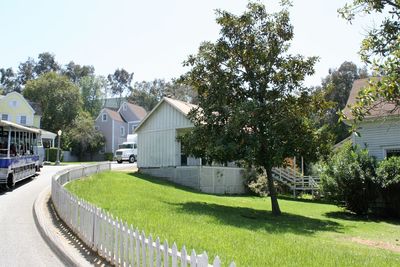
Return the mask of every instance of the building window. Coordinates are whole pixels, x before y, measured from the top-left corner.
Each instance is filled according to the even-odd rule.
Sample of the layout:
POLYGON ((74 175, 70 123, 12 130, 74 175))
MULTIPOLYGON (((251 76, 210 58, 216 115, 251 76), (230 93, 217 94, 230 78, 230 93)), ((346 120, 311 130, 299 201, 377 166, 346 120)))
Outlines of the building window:
POLYGON ((9 106, 14 108, 17 107, 17 101, 15 100, 13 100, 9 102, 9 106))
POLYGON ((3 120, 7 120, 8 122, 8 114, 2 114, 1 119, 3 120))
POLYGON ((102 121, 107 121, 107 114, 102 114, 102 121))
POLYGON ((122 125, 120 128, 120 135, 123 136, 125 135, 125 129, 122 125))
POLYGON ((20 124, 26 125, 26 116, 21 116, 20 119, 20 124))
POLYGON ((386 149, 386 158, 395 157, 400 157, 400 148, 392 148, 390 149, 386 149))

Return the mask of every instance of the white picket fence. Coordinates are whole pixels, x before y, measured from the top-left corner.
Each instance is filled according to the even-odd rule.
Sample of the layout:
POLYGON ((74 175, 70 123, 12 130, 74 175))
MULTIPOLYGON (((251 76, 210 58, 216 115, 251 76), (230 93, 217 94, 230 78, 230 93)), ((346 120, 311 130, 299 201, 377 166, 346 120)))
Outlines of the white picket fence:
MULTIPOLYGON (((209 265, 207 253, 197 254, 193 249, 189 255, 184 245, 180 251, 174 242, 171 248, 166 240, 162 243, 158 237, 154 240, 151 235, 146 237, 145 233, 124 222, 95 206, 77 197, 64 188, 65 184, 76 179, 103 171, 112 169, 110 163, 100 163, 95 165, 82 166, 57 173, 52 180, 52 200, 59 216, 80 239, 87 245, 112 264, 116 266, 123 266, 127 267, 132 266, 157 266, 171 267, 184 266, 198 267, 211 266, 220 267, 222 263, 217 255, 215 258, 212 265, 209 265)), ((228 267, 236 267, 233 261, 228 267)))

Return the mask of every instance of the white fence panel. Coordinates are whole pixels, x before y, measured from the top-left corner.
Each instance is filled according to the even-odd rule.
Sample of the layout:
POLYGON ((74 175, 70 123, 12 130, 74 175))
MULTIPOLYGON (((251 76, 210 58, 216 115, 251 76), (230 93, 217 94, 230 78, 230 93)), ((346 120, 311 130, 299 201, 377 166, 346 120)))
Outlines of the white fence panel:
MULTIPOLYGON (((84 200, 78 198, 65 189, 64 185, 69 182, 80 178, 111 169, 110 163, 100 163, 95 165, 82 166, 57 173, 52 180, 52 200, 59 216, 76 235, 87 245, 112 264, 116 266, 137 266, 176 267, 178 266, 187 267, 189 262, 191 267, 202 267, 209 266, 207 252, 197 255, 193 249, 190 256, 189 256, 184 245, 180 253, 177 246, 174 242, 170 250, 167 239, 162 246, 158 236, 154 242, 151 235, 147 238, 143 230, 141 233, 131 225, 129 226, 121 219, 115 218, 107 212, 105 212, 84 200)), ((216 256, 212 266, 221 267, 221 262, 218 256, 216 256)), ((231 262, 230 267, 236 267, 235 263, 231 262)))

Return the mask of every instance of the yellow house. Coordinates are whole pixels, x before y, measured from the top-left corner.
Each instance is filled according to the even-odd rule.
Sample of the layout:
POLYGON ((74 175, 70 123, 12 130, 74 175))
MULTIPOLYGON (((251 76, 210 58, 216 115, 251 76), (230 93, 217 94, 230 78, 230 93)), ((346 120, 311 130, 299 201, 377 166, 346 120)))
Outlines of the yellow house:
POLYGON ((11 92, 4 96, 0 96, 0 119, 9 121, 23 125, 37 127, 35 128, 40 128, 41 112, 40 106, 35 103, 27 101, 20 93, 16 92, 11 92))

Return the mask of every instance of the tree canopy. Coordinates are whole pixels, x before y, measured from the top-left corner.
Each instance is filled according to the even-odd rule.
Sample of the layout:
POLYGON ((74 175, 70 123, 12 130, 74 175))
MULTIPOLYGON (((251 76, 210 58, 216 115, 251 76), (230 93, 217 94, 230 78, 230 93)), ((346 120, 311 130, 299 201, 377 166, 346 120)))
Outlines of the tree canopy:
POLYGON ((323 131, 318 131, 315 118, 324 106, 324 100, 318 95, 312 95, 308 89, 303 86, 305 76, 314 74, 314 65, 318 58, 289 54, 288 50, 293 36, 293 29, 286 6, 278 13, 268 13, 263 4, 250 2, 245 12, 238 16, 225 11, 217 10, 217 22, 221 27, 219 39, 215 42, 205 42, 200 45, 197 55, 190 55, 184 65, 192 69, 182 77, 182 81, 196 90, 198 94, 198 107, 188 114, 195 127, 179 137, 187 153, 207 160, 220 162, 237 161, 261 171, 265 171, 267 175, 273 214, 280 214, 271 168, 285 165, 285 160, 289 157, 301 155, 309 159, 317 157, 322 145, 326 143, 321 141, 323 131))
POLYGON ((323 117, 321 123, 327 125, 334 136, 336 144, 350 135, 349 128, 345 123, 339 120, 339 113, 345 108, 353 83, 355 80, 368 77, 368 73, 366 69, 357 67, 357 65, 352 62, 344 61, 337 69, 333 68, 329 70, 329 74, 324 78, 323 77, 321 87, 316 91, 323 93, 325 100, 331 103, 331 107, 327 111, 323 117))
POLYGON ((28 81, 23 92, 24 97, 41 105, 43 114, 41 124, 42 124, 42 128, 50 131, 57 132, 59 129, 64 130, 70 126, 82 108, 82 100, 79 92, 79 88, 75 85, 65 76, 52 72, 48 72, 36 79, 28 81))
POLYGON ((351 22, 355 19, 357 15, 364 15, 374 13, 387 14, 380 26, 370 29, 362 43, 360 50, 361 59, 373 69, 375 75, 382 76, 382 79, 372 79, 368 87, 364 90, 360 92, 358 103, 353 106, 352 111, 356 121, 362 120, 378 102, 388 102, 394 104, 394 108, 393 112, 400 108, 400 2, 397 0, 354 0, 346 5, 338 11, 344 18, 351 22))

